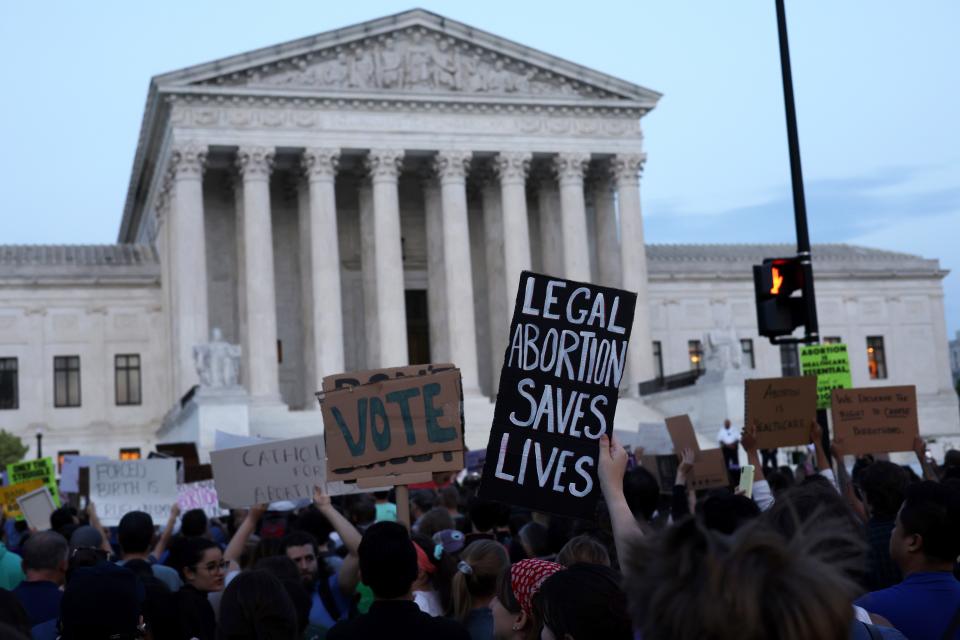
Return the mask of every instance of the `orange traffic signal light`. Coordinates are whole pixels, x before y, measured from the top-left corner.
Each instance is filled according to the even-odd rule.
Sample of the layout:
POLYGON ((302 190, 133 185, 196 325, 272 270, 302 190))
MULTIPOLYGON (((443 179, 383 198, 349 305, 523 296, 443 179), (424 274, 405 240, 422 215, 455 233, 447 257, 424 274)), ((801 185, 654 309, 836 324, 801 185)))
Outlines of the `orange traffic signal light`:
POLYGON ((806 306, 803 298, 792 294, 803 290, 804 274, 803 266, 798 258, 766 258, 762 265, 754 266, 754 275, 759 335, 772 338, 791 335, 797 327, 806 325, 806 306))

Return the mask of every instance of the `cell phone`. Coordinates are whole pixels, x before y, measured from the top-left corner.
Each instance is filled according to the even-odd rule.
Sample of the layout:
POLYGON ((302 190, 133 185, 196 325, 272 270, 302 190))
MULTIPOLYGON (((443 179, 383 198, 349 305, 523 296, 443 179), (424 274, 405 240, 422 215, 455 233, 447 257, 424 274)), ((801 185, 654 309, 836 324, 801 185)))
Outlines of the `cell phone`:
POLYGON ((739 485, 739 489, 741 489, 746 497, 752 498, 752 493, 754 478, 755 466, 748 464, 742 467, 739 485))

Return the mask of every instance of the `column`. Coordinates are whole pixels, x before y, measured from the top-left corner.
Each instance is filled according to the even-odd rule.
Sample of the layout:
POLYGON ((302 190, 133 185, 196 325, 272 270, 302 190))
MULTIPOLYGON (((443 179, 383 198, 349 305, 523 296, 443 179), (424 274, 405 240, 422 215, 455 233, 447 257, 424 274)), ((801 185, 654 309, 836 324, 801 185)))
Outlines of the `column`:
POLYGON ((653 378, 652 348, 647 291, 648 285, 647 268, 639 189, 639 176, 646 158, 646 154, 622 154, 614 157, 610 167, 618 190, 621 236, 621 267, 623 288, 637 293, 637 302, 627 359, 627 372, 625 376, 629 396, 637 396, 639 383, 653 378))
POLYGON ((238 225, 243 265, 241 284, 243 291, 241 309, 241 329, 244 367, 242 373, 252 400, 265 403, 279 402, 276 306, 269 178, 272 171, 274 153, 272 148, 250 146, 238 148, 236 165, 242 181, 240 188, 242 205, 239 209, 238 225))
POLYGON ((576 152, 559 154, 554 160, 554 168, 559 182, 563 255, 564 278, 589 282, 591 278, 585 203, 583 188, 584 174, 591 155, 585 153, 576 152))
POLYGON ((560 277, 564 276, 562 226, 560 222, 560 199, 556 181, 552 173, 542 168, 536 172, 536 182, 539 236, 541 263, 544 274, 560 277))
POLYGON ((335 187, 335 181, 340 153, 339 149, 321 148, 307 148, 301 162, 307 181, 307 204, 300 221, 301 246, 307 250, 301 253, 304 313, 303 317, 306 357, 308 406, 320 407, 312 400, 312 394, 319 390, 323 376, 344 372, 344 354, 340 264, 335 187))
POLYGON ((171 182, 168 202, 170 233, 169 237, 171 310, 174 314, 171 326, 174 357, 173 393, 175 401, 199 382, 193 360, 193 347, 208 341, 208 321, 207 272, 202 184, 207 152, 207 146, 190 141, 172 146, 169 168, 171 182))
POLYGON ((448 329, 444 311, 445 286, 444 261, 443 216, 441 188, 432 171, 427 173, 422 179, 425 214, 427 249, 428 306, 430 337, 431 359, 435 362, 448 362, 452 360, 450 353, 448 329))
POLYGON ((380 360, 376 289, 374 229, 372 183, 369 179, 360 179, 358 187, 358 200, 360 231, 361 271, 363 310, 363 333, 364 339, 360 341, 363 348, 363 356, 364 368, 376 368, 380 360))
POLYGON ((597 278, 598 283, 607 286, 618 288, 622 285, 621 270, 620 241, 618 235, 618 225, 616 211, 613 179, 608 175, 603 175, 590 182, 590 186, 594 201, 596 224, 596 245, 598 273, 597 278))
POLYGON ((379 345, 378 367, 404 366, 408 364, 408 352, 406 328, 405 295, 398 188, 398 179, 401 169, 404 151, 395 149, 374 149, 369 152, 365 162, 370 175, 372 187, 372 207, 373 275, 375 292, 373 309, 366 309, 366 313, 374 312, 379 345))
POLYGON ((470 241, 465 180, 472 152, 452 151, 439 151, 434 161, 434 168, 440 182, 442 213, 442 223, 444 279, 444 308, 448 334, 451 361, 460 368, 464 393, 479 393, 479 384, 470 241))
POLYGON ((525 182, 530 168, 532 154, 528 152, 499 153, 494 164, 500 183, 500 198, 502 211, 503 273, 506 284, 507 315, 505 321, 509 324, 510 316, 517 293, 520 273, 531 268, 531 253, 525 182))

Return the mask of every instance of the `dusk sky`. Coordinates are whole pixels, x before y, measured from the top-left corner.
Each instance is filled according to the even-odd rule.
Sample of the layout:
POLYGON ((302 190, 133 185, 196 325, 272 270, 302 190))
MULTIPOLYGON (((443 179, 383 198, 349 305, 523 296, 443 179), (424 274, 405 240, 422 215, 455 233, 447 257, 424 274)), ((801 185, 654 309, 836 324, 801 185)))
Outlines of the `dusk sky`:
MULTIPOLYGON (((102 2, 4 2, 0 8, 0 79, 3 152, 0 156, 0 243, 110 243, 116 240, 150 76, 402 11, 418 5, 394 2, 191 2, 170 0, 162 3, 102 2)), ((658 108, 643 120, 649 159, 641 185, 648 242, 663 243, 794 241, 787 151, 773 1, 709 2, 507 2, 488 0, 481 2, 421 2, 422 8, 664 93, 658 108)), ((917 2, 788 0, 788 20, 812 241, 849 242, 938 258, 953 273, 945 280, 948 330, 960 331, 960 97, 956 68, 960 55, 960 3, 950 0, 917 2)))

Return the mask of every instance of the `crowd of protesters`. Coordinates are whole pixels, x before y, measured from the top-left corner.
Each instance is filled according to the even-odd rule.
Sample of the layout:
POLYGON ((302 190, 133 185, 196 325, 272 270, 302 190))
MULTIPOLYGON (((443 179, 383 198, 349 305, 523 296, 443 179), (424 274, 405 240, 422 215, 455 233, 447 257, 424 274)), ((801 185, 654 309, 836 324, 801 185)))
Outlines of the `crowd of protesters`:
POLYGON ((477 499, 475 474, 437 475, 430 486, 410 489, 411 527, 399 523, 394 491, 331 498, 318 489, 311 504, 289 512, 269 511, 265 505, 209 520, 202 511, 172 512, 169 521, 157 524, 146 512, 128 512, 114 528, 101 527, 93 504, 81 513, 67 506, 54 513, 49 531, 26 531, 20 523, 6 522, 0 555, 0 638, 210 640, 283 639, 626 640, 907 638, 911 640, 960 639, 960 452, 950 451, 941 465, 927 460, 922 440, 916 446, 923 480, 909 468, 869 456, 857 458, 848 474, 842 441, 823 451, 819 426, 811 425, 810 457, 795 467, 763 466, 751 428, 738 439, 757 475, 751 496, 726 488, 695 492, 688 488, 694 453, 681 451, 674 486, 665 487, 615 440, 600 440, 599 480, 603 495, 595 520, 573 520, 477 499))

